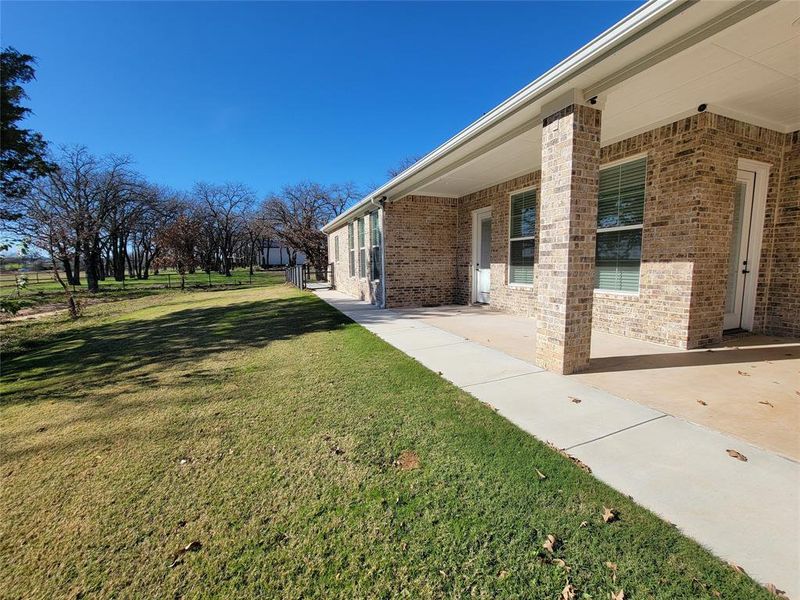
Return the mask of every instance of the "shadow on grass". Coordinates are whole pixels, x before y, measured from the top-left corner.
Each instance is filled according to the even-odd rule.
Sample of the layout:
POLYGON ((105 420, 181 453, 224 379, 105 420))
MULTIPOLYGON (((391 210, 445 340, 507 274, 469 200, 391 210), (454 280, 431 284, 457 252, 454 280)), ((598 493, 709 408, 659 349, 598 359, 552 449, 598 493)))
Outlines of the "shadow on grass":
POLYGON ((351 322, 347 317, 312 298, 303 296, 235 303, 218 307, 200 307, 181 310, 149 319, 129 319, 57 334, 28 344, 26 349, 3 357, 2 381, 18 389, 3 395, 0 405, 59 399, 86 400, 93 388, 118 382, 125 384, 135 383, 139 388, 157 383, 153 376, 136 371, 157 365, 160 370, 191 369, 193 364, 213 354, 233 350, 264 347, 272 342, 289 339, 309 333, 338 329, 351 322))

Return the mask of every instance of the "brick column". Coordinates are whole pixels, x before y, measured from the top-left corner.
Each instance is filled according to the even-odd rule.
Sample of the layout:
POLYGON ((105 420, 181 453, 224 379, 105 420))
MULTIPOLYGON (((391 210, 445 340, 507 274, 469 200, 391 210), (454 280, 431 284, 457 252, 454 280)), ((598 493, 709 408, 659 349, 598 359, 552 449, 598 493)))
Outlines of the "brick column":
POLYGON ((539 366, 558 373, 567 374, 586 368, 589 362, 591 338, 592 307, 595 273, 595 248, 600 147, 600 110, 573 103, 545 118, 542 127, 542 154, 539 255, 537 290, 538 311, 536 360, 539 366))

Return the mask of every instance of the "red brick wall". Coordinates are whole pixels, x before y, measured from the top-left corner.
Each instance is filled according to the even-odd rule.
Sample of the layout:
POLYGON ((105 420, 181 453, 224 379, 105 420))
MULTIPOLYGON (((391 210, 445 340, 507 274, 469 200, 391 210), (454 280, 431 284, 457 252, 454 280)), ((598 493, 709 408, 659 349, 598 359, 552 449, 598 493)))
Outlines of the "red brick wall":
MULTIPOLYGON (((784 134, 705 112, 601 148, 601 165, 646 153, 648 159, 640 289, 638 296, 595 291, 592 326, 598 330, 679 347, 694 347, 718 340, 721 335, 728 256, 732 226, 732 206, 738 157, 771 164, 766 206, 755 315, 755 330, 774 334, 800 336, 800 133, 784 134)), ((535 260, 533 287, 509 286, 507 273, 509 199, 513 191, 534 188, 540 201, 540 172, 536 171, 456 199, 410 196, 387 203, 385 218, 386 285, 388 306, 413 306, 470 302, 472 279, 472 210, 491 206, 493 223, 491 290, 492 308, 533 317, 537 315, 536 286, 540 278, 538 248, 535 260)), ((331 235, 341 234, 337 284, 345 293, 370 299, 370 284, 340 277, 347 272, 346 226, 331 235)))
POLYGON ((763 305, 763 328, 769 334, 800 337, 800 132, 794 132, 788 136, 783 158, 783 163, 780 175, 780 191, 773 214, 767 213, 767 222, 773 222, 768 246, 765 234, 764 247, 767 251, 761 253, 768 256, 769 268, 767 278, 766 291, 760 299, 763 305))
POLYGON ((455 303, 456 290, 457 199, 420 196, 408 196, 388 203, 385 208, 384 234, 386 275, 385 279, 387 307, 428 306, 455 303))

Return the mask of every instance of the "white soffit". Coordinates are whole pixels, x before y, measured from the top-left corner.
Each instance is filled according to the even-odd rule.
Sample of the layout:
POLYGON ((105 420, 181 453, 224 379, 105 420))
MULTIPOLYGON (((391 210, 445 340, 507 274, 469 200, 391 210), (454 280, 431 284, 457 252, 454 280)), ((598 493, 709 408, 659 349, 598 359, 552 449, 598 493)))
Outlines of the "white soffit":
POLYGON ((672 118, 692 113, 700 103, 708 104, 708 110, 787 133, 800 128, 800 22, 800 1, 785 0, 771 5, 755 14, 621 83, 607 92, 603 121, 603 143, 609 143, 668 121, 672 118))
MULTIPOLYGON (((606 145, 696 112, 698 104, 705 103, 710 111, 785 132, 800 129, 800 21, 800 1, 784 0, 764 7, 754 14, 625 80, 604 92, 602 143, 606 145)), ((443 161, 450 165, 415 187, 414 193, 438 196, 459 197, 530 172, 540 168, 541 127, 537 126, 459 165, 457 160, 469 154, 463 151, 443 161)), ((589 89, 619 69, 689 32, 701 22, 712 23, 735 3, 700 2, 670 22, 670 26, 657 29, 572 80, 571 84, 589 89)), ((520 112, 514 121, 515 125, 540 118, 539 109, 549 96, 520 112)), ((486 135, 469 145, 473 150, 485 143, 486 135)))
POLYGON ((424 195, 460 197, 472 192, 531 172, 540 168, 541 156, 541 126, 537 126, 517 136, 505 143, 483 154, 474 160, 451 171, 419 189, 416 193, 424 195))

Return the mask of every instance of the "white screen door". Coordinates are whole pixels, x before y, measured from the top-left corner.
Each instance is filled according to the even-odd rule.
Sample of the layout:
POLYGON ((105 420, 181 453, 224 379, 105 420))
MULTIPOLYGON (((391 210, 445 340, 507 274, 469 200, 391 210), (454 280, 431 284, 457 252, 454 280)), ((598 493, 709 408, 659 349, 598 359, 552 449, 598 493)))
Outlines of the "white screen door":
POLYGON ((748 294, 755 294, 755 282, 747 280, 754 260, 759 260, 757 256, 752 256, 751 240, 752 228, 755 173, 749 171, 739 170, 737 176, 733 212, 733 227, 731 241, 725 302, 724 329, 735 329, 743 327, 743 310, 748 294))
POLYGON ((490 301, 490 288, 491 280, 490 273, 492 220, 490 214, 478 214, 476 217, 476 229, 475 274, 475 302, 488 304, 490 301))

